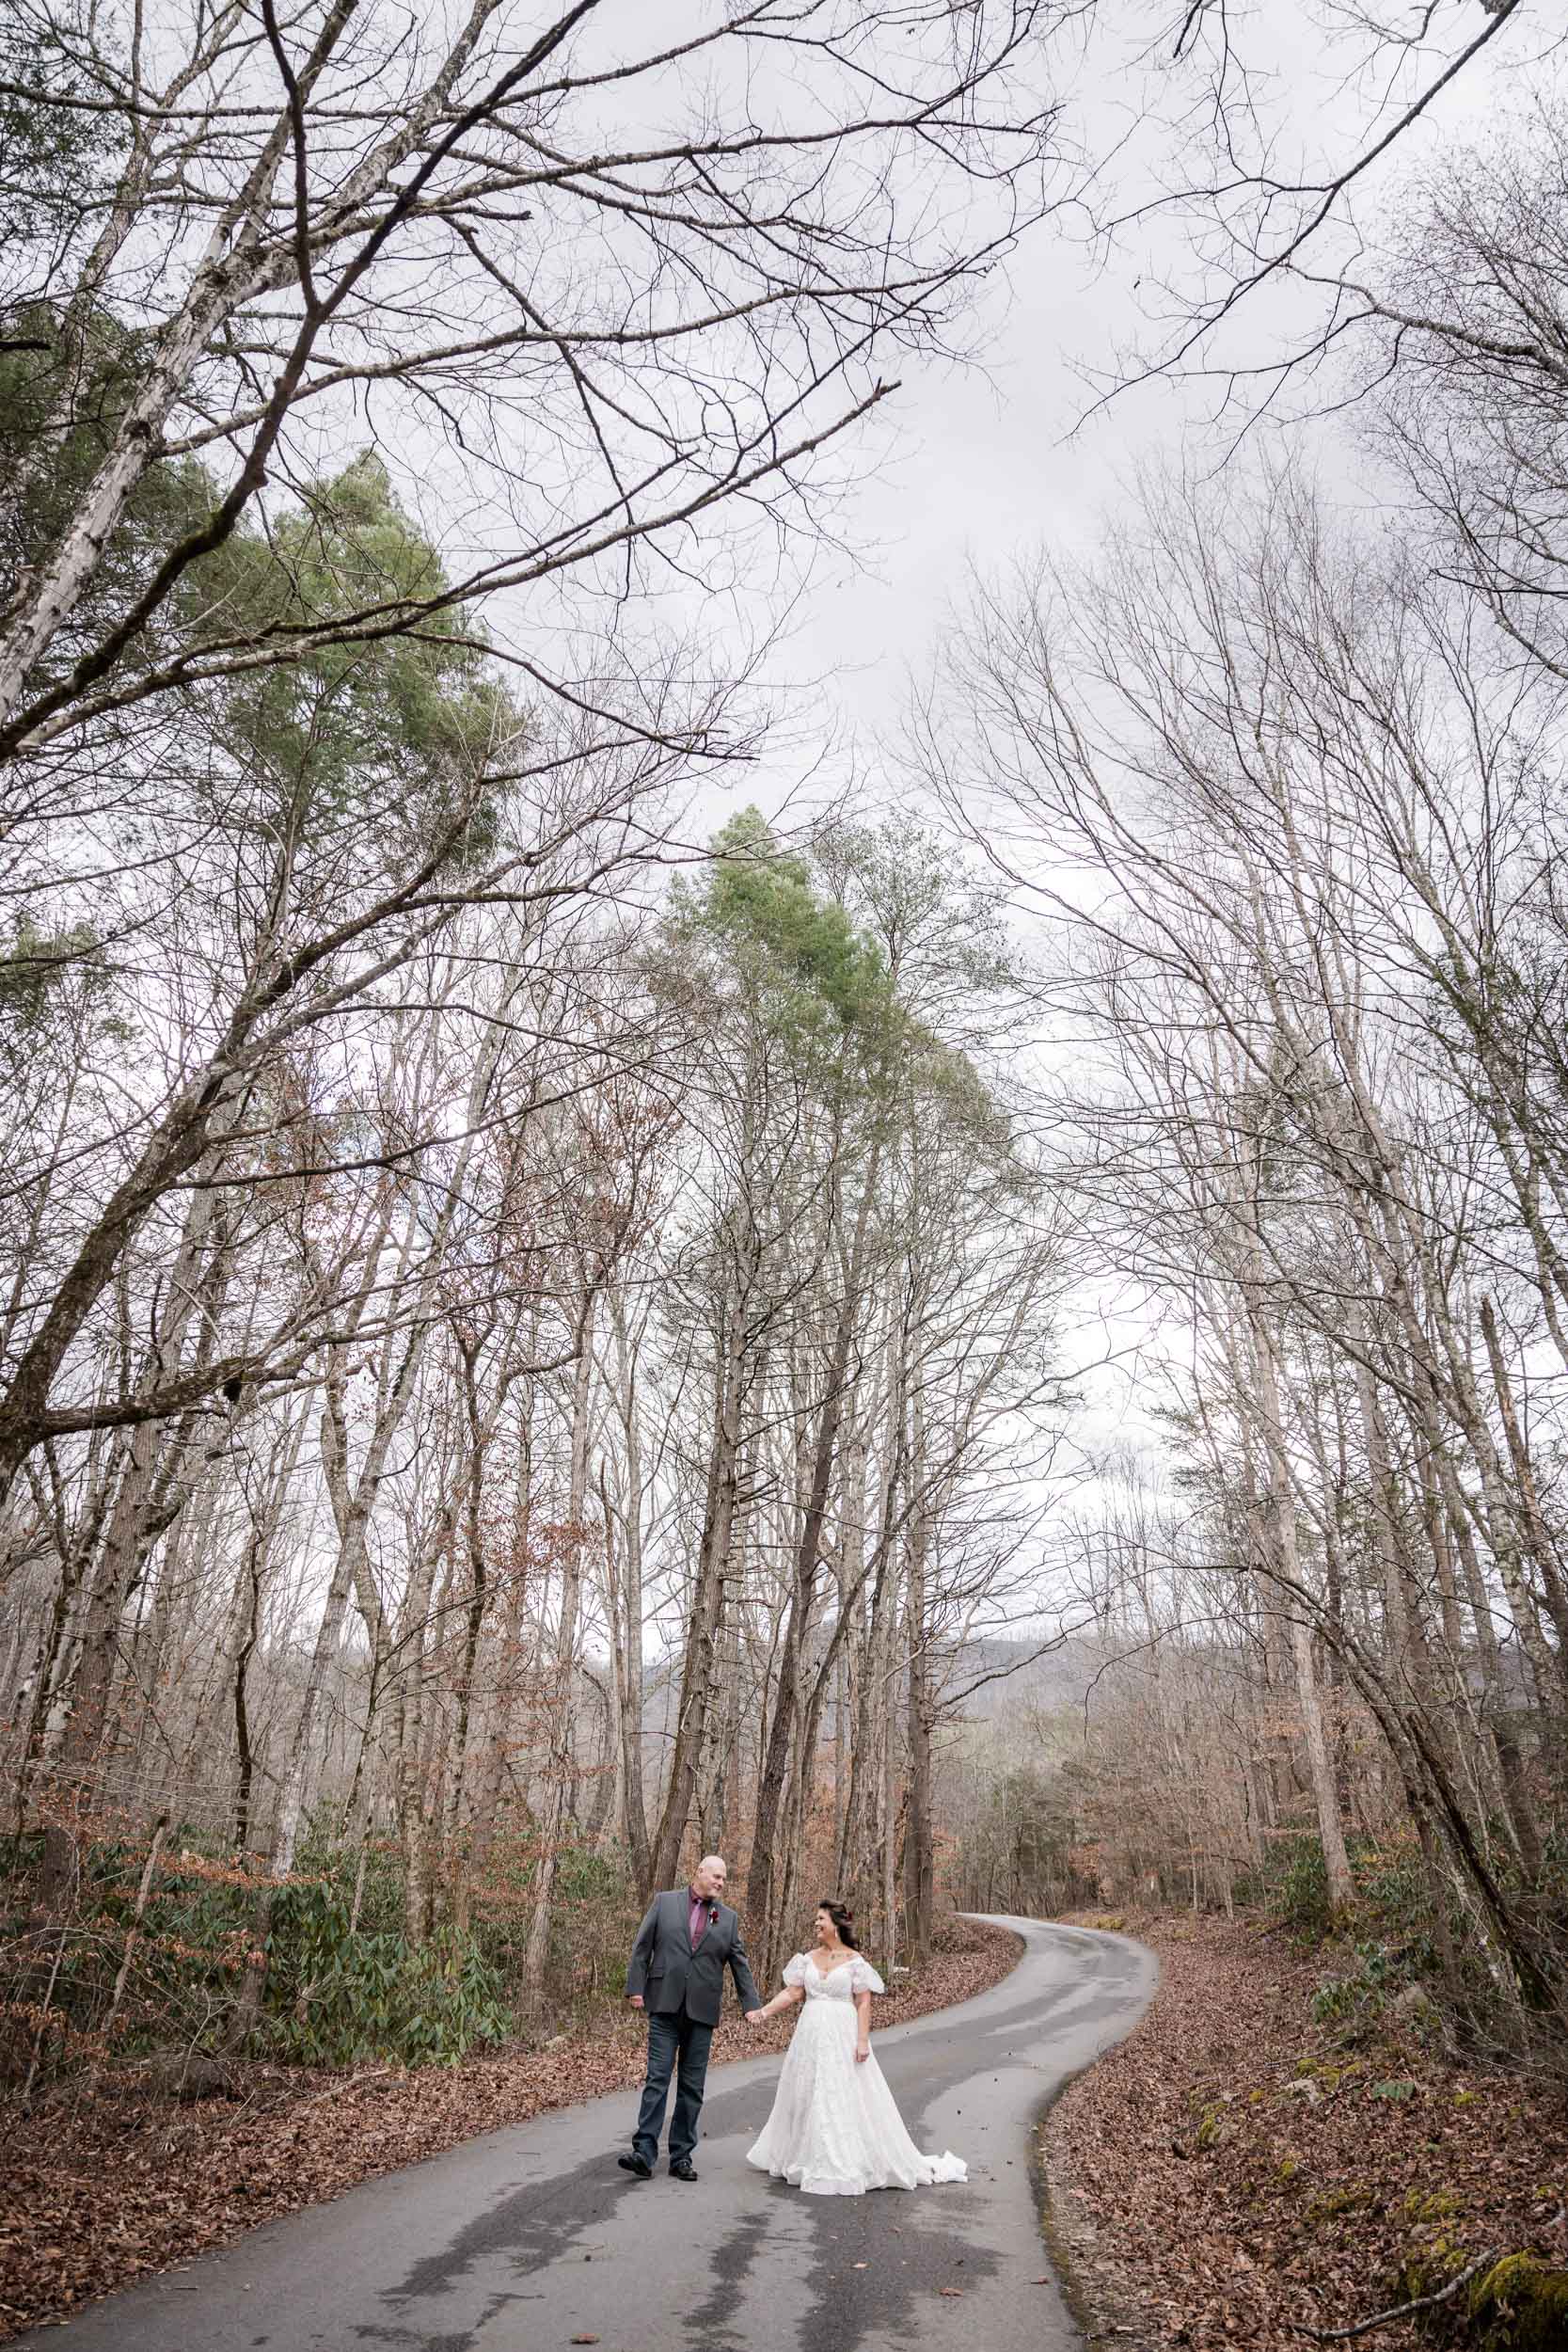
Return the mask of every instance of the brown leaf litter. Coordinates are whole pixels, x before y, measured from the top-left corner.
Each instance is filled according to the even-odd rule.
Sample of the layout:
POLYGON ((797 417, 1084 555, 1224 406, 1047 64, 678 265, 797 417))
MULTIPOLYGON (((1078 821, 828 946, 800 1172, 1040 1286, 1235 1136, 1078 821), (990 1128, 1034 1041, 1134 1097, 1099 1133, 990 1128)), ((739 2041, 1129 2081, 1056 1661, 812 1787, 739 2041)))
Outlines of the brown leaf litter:
MULTIPOLYGON (((1555 2273, 1568 2259, 1563 2191, 1568 2179, 1568 2118, 1560 2096, 1521 2075, 1459 2066, 1415 2020, 1385 2017, 1350 2046, 1312 2020, 1311 1998, 1325 1963, 1298 1956, 1267 1924, 1165 1918, 1126 1925, 1157 1951, 1163 1978, 1152 2008, 1133 2037, 1071 2085, 1042 2128, 1041 2146, 1054 2236, 1093 2338, 1150 2352, 1215 2352, 1241 2343, 1260 2352, 1307 2352, 1317 2331, 1350 2328, 1413 2296, 1413 2280, 1444 2281, 1486 2253, 1531 2255, 1555 2273)), ((1362 2340, 1376 2352, 1403 2352, 1441 2332, 1464 2338, 1465 2308, 1455 2299, 1424 2314, 1386 2322, 1362 2340)))

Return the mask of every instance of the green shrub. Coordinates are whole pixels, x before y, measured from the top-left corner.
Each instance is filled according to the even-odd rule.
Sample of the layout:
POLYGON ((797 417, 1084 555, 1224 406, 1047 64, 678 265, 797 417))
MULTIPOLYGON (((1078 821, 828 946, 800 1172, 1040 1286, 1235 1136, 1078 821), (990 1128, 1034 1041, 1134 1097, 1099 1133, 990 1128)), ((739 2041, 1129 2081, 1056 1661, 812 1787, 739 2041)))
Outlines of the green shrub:
POLYGON ((340 1886, 319 1881, 291 1884, 280 1892, 274 1909, 267 1983, 265 2042, 274 2054, 297 2062, 345 2066, 374 2056, 411 2065, 459 2058, 477 2043, 499 2042, 512 2027, 500 1979, 473 1937, 446 1931, 417 1947, 399 1928, 350 1929, 351 1904, 340 1886))
POLYGON ((1322 2024, 1343 2024, 1358 2014, 1359 2001, 1358 1990, 1354 1979, 1329 1979, 1316 1988, 1312 1996, 1311 2012, 1315 2023, 1322 2024))
MULTIPOLYGON (((166 1835, 150 1899, 136 1927, 135 1906, 147 1858, 147 1846, 125 1837, 103 1836, 84 1845, 74 1905, 49 1972, 48 2003, 57 2021, 58 2061, 100 2034, 107 2021, 127 1941, 135 1926, 134 1967, 107 2044, 114 2055, 136 2056, 176 2041, 192 2048, 213 2045, 230 2010, 250 1947, 256 1884, 230 1862, 201 1850, 198 1834, 177 1823, 166 1835)), ((0 1939, 12 1927, 11 1905, 28 1903, 41 1857, 41 1837, 10 1840, 0 1863, 0 1939)), ((25 1964, 28 1938, 23 1935, 4 1948, 2 1991, 36 1999, 42 1988, 32 1984, 25 1964)), ((24 1907, 15 1914, 16 1928, 25 1928, 24 1907)))
MULTIPOLYGON (((32 1947, 19 1932, 39 1856, 37 1839, 0 1842, 0 2002, 9 2002, 25 2027, 0 2064, 24 2070, 36 2041, 47 2071, 57 2074, 93 2054, 133 2058, 178 2044, 190 2052, 223 2050, 252 1952, 264 1872, 241 1866, 192 1829, 169 1832, 139 1925, 134 1919, 147 1848, 108 1836, 86 1846, 74 1916, 51 1963, 47 2039, 30 2023, 41 1990, 21 1960, 32 1947), (135 1924, 134 1968, 107 2045, 101 2042, 121 1958, 135 1924)), ((404 1880, 394 1851, 336 1849, 324 1835, 302 1839, 298 1873, 273 1898, 262 2016, 252 2044, 288 2061, 338 2066, 375 2056, 407 2064, 456 2059, 476 2044, 499 2041, 514 2029, 501 1970, 477 1935, 446 1931, 415 1947, 404 1932, 404 1880)))
POLYGON ((1396 1949, 1407 1974, 1426 1974, 1434 1958, 1431 1895, 1418 1850, 1412 1845, 1389 1847, 1366 1844, 1354 1849, 1351 1857, 1360 1908, 1379 1929, 1384 1945, 1396 1949))
POLYGON ((547 1989, 550 2010, 581 2025, 608 2002, 619 2004, 624 1996, 626 1969, 641 1915, 627 1858, 620 1853, 569 1848, 559 1857, 547 1969, 547 1989))
POLYGON ((1271 1855, 1267 1877, 1271 1901, 1284 1922, 1298 1937, 1315 1943, 1323 1941, 1331 1932, 1334 1923, 1329 1899, 1328 1879, 1321 1843, 1317 1836, 1302 1834, 1278 1840, 1271 1855))

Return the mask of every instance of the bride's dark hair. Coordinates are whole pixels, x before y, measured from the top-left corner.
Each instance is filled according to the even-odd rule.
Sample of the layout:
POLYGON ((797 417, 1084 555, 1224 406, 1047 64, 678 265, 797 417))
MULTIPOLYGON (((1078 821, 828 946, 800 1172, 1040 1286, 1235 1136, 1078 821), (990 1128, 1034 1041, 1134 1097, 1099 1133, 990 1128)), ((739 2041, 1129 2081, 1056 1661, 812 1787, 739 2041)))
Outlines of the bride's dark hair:
POLYGON ((853 1924, 854 1913, 841 1903, 825 1898, 819 1904, 819 1910, 826 1911, 832 1918, 836 1931, 842 1943, 850 1949, 859 1950, 860 1947, 853 1924))

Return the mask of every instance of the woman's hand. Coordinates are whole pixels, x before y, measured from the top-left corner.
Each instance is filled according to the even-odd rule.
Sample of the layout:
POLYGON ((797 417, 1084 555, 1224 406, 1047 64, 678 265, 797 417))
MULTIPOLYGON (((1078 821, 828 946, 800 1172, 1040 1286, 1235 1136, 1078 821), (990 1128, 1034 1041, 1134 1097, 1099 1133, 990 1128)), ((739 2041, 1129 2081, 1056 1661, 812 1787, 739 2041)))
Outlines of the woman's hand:
POLYGON ((855 1994, 854 2002, 857 2024, 857 2045, 855 2053, 856 2065, 863 2064, 870 2058, 869 2026, 871 2008, 871 1995, 867 1990, 855 1994))

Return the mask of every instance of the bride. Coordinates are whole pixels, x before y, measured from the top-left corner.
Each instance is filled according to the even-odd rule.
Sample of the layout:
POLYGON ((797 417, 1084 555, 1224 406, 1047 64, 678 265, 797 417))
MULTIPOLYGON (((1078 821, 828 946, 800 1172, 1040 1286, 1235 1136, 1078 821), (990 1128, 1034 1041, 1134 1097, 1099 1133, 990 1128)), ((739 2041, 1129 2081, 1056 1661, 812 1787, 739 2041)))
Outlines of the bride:
POLYGON ((896 2104, 869 2045, 870 1995, 886 1991, 879 1975, 859 1951, 849 1910, 829 1900, 816 1912, 816 1948, 794 1956, 784 1970, 784 1990, 764 2007, 762 2017, 800 2004, 804 2010, 784 2061, 771 2114, 746 2161, 816 2195, 856 2195, 879 2187, 908 2188, 967 2178, 966 2165, 955 2155, 922 2155, 905 2129, 896 2104))

